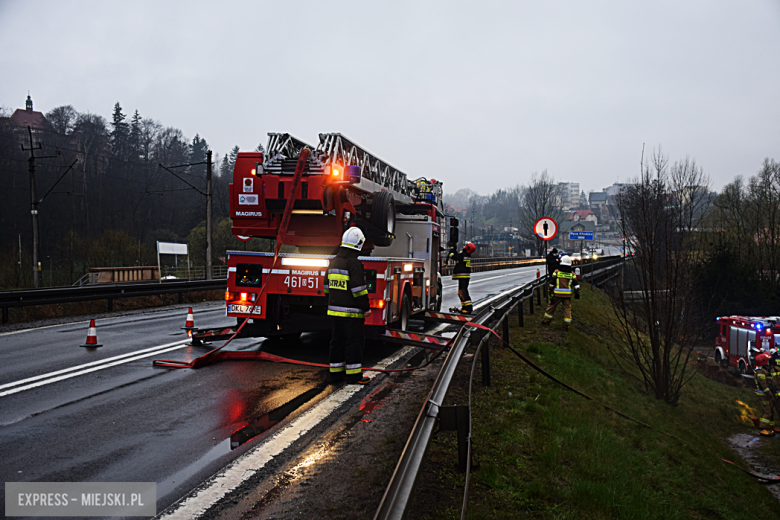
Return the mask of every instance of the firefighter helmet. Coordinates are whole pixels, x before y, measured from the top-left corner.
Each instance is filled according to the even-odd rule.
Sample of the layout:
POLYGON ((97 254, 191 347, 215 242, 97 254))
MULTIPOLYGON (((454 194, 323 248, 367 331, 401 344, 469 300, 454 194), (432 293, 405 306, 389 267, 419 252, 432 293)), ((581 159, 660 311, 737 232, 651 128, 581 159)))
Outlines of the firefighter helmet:
POLYGON ((567 255, 565 255, 561 258, 560 263, 560 265, 563 266, 569 266, 569 268, 572 264, 571 258, 567 255))
POLYGON ((464 250, 469 254, 475 253, 476 249, 476 245, 471 242, 467 242, 464 246, 464 250))
POLYGON ((355 227, 351 227, 345 231, 342 237, 341 247, 350 248, 359 251, 361 250, 365 241, 365 237, 363 233, 359 228, 355 227))
POLYGON ((755 357, 755 363, 756 367, 767 366, 769 363, 770 356, 766 353, 761 353, 755 357))

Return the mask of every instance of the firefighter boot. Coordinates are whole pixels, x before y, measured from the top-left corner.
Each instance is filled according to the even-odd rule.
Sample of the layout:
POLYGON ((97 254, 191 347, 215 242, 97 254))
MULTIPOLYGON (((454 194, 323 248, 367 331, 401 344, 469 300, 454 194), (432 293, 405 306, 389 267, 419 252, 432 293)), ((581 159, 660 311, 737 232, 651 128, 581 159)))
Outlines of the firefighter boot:
POLYGON ((775 435, 775 431, 773 430, 761 430, 760 433, 761 436, 768 437, 774 437, 775 435))
POLYGON ((347 384, 355 384, 364 385, 369 384, 371 380, 367 377, 361 374, 355 376, 351 376, 346 379, 347 384))

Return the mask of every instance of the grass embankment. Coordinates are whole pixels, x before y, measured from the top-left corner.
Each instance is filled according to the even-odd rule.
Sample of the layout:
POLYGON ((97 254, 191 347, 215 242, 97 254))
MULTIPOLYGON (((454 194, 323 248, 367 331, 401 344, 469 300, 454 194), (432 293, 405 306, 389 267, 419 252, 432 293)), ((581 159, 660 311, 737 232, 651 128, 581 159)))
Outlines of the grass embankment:
MULTIPOLYGON (((746 465, 726 447, 725 438, 739 432, 756 432, 745 424, 747 414, 737 400, 755 408, 756 399, 750 387, 736 388, 720 384, 697 374, 685 388, 678 406, 670 406, 645 393, 644 386, 617 369, 608 350, 614 346, 607 331, 613 322, 611 305, 603 293, 585 288, 581 300, 573 302, 574 325, 570 331, 563 332, 560 308, 550 329, 539 326, 543 310, 525 318, 525 327, 510 329, 511 345, 555 376, 596 399, 658 429, 653 431, 623 418, 563 388, 530 368, 506 348, 492 348, 492 387, 482 387, 478 369, 474 383, 473 434, 475 451, 468 506, 468 518, 698 518, 756 519, 780 517, 780 504, 762 485, 719 459, 726 458, 746 465), (659 432, 666 431, 687 441, 689 446, 659 432)), ((456 471, 457 451, 454 433, 439 434, 431 444, 423 488, 440 496, 435 510, 428 510, 427 518, 459 518, 464 476, 456 471)), ((449 393, 448 404, 467 403, 467 366, 460 369, 460 384, 449 393)), ((780 461, 780 438, 771 439, 769 456, 780 461)))

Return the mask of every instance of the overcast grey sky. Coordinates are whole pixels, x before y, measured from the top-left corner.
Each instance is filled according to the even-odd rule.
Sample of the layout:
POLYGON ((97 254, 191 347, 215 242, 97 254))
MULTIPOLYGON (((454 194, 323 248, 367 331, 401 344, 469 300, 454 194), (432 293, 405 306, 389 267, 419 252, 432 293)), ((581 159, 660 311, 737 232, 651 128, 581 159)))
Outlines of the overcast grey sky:
POLYGON ((45 112, 63 103, 110 118, 114 103, 183 130, 189 139, 199 132, 221 156, 237 143, 245 151, 267 141, 266 132, 288 132, 316 146, 319 132, 340 132, 413 177, 442 179, 448 192, 467 187, 484 194, 527 181, 532 172, 546 169, 559 181, 579 182, 583 190, 597 190, 637 174, 643 142, 650 150, 660 143, 673 161, 688 155, 696 159, 719 189, 737 174, 754 174, 765 157, 780 157, 780 0, 571 1, 385 2, 346 1, 274 2, 0 0, 0 106, 19 109, 30 89, 36 109, 45 112))

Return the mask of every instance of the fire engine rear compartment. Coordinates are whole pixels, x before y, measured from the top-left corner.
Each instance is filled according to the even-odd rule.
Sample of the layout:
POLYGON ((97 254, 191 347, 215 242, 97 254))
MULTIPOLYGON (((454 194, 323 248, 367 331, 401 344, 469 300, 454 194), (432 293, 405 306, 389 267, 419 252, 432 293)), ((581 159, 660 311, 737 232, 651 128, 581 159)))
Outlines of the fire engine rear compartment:
MULTIPOLYGON (((252 313, 246 334, 265 337, 295 335, 300 333, 331 329, 331 320, 326 316, 327 300, 323 287, 328 264, 333 255, 280 254, 275 267, 271 269, 274 259, 272 253, 258 252, 229 251, 226 299, 226 316, 234 317, 241 321, 252 313), (264 282, 266 286, 264 294, 259 294, 264 282)), ((421 259, 362 256, 358 258, 364 265, 372 313, 365 321, 370 335, 382 334, 388 326, 417 313, 423 312, 431 305, 430 286, 426 277, 425 261, 421 259)))

